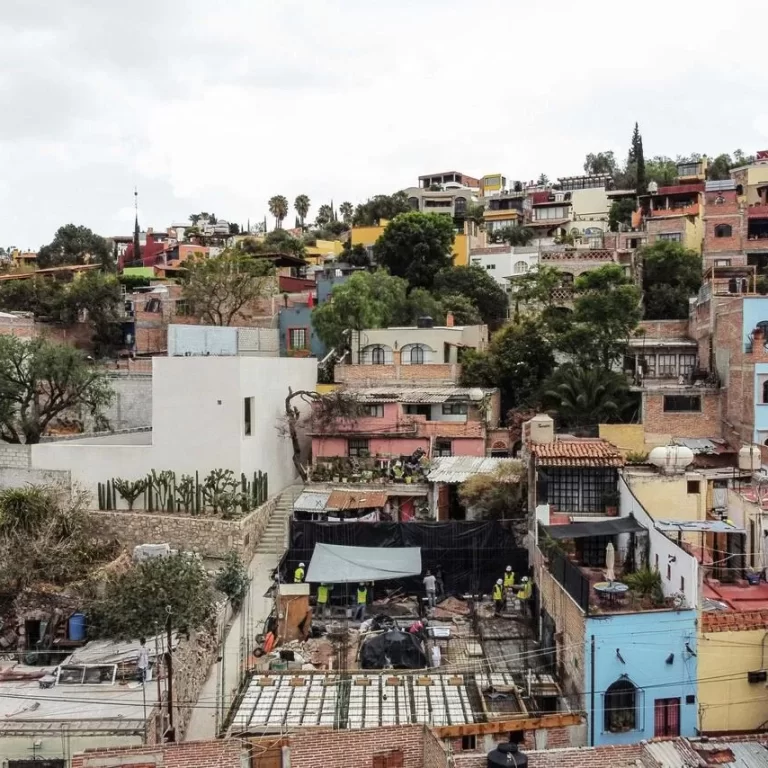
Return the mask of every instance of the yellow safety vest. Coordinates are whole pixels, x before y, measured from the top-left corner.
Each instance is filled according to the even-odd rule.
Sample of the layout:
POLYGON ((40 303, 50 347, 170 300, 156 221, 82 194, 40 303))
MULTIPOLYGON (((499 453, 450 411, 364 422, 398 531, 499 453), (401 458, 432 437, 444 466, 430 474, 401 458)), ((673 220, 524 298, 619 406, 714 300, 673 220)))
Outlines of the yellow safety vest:
POLYGON ((367 588, 357 588, 357 604, 365 604, 367 601, 367 588))
POLYGON ((329 590, 327 586, 322 585, 318 587, 317 596, 317 602, 320 604, 327 604, 329 595, 329 590))
POLYGON ((502 588, 499 584, 495 584, 493 590, 493 601, 501 601, 503 598, 503 593, 502 588))
POLYGON ((508 588, 514 586, 514 572, 505 572, 504 578, 504 582, 503 587, 508 588))
POLYGON ((517 594, 518 599, 526 600, 530 598, 532 594, 532 583, 533 582, 529 581, 524 584, 522 588, 517 594))
POLYGON ((297 567, 294 573, 294 583, 300 583, 304 581, 305 571, 301 567, 297 567))

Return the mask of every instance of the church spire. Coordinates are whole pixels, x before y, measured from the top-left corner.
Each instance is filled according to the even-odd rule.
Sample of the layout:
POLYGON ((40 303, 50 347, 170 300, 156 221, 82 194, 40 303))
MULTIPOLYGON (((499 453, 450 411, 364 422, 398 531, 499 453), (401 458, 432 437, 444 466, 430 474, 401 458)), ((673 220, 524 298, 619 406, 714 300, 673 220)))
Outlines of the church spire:
POLYGON ((138 262, 141 258, 140 247, 140 231, 138 219, 138 192, 135 186, 134 193, 135 220, 133 238, 133 260, 138 262))

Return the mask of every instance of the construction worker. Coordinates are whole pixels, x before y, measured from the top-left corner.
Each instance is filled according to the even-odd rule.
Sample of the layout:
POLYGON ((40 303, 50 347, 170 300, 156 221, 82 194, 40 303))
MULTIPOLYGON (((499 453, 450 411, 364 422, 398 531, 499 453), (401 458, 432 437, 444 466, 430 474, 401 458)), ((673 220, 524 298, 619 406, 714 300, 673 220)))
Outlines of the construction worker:
POLYGON ((365 619, 368 593, 367 587, 364 582, 360 582, 357 589, 356 598, 356 606, 353 619, 362 623, 365 619))
POLYGON ((529 600, 532 595, 532 583, 527 576, 522 578, 522 584, 521 588, 516 595, 519 600, 529 600))
POLYGON ((305 563, 301 562, 294 572, 294 583, 303 583, 305 576, 305 563))
POLYGON ((503 580, 499 578, 493 588, 492 597, 495 609, 495 614, 499 616, 502 612, 504 603, 503 580))
POLYGON ((318 587, 317 594, 317 604, 321 617, 330 617, 330 610, 329 599, 332 586, 322 582, 318 587))
POLYGON ((511 566, 512 565, 508 565, 505 570, 503 581, 503 586, 505 591, 510 590, 514 587, 515 576, 511 566))

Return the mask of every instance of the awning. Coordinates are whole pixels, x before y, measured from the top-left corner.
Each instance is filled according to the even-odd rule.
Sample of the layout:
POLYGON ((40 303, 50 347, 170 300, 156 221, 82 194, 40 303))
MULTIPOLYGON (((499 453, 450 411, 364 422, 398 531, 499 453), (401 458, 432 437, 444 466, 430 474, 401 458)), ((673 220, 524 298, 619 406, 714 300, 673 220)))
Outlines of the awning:
POLYGON ((632 516, 606 519, 599 521, 574 523, 570 524, 545 527, 544 529, 552 539, 572 539, 596 536, 609 536, 624 533, 641 532, 647 530, 632 516))
POLYGON ((298 498, 294 501, 293 507, 294 511, 311 512, 320 512, 324 511, 331 493, 330 491, 320 492, 309 492, 305 491, 300 494, 298 498))
POLYGON ((746 530, 738 527, 733 524, 723 520, 688 521, 658 520, 655 524, 656 529, 663 532, 694 532, 717 533, 735 533, 746 534, 746 530))
POLYGON ((315 547, 306 577, 306 582, 347 583, 396 579, 420 574, 422 569, 420 547, 391 548, 387 547, 358 547, 333 545, 318 543, 315 547))
POLYGON ((380 508, 384 507, 387 501, 388 495, 385 491, 368 491, 364 490, 356 491, 333 490, 330 495, 324 508, 329 511, 339 511, 363 509, 380 508))

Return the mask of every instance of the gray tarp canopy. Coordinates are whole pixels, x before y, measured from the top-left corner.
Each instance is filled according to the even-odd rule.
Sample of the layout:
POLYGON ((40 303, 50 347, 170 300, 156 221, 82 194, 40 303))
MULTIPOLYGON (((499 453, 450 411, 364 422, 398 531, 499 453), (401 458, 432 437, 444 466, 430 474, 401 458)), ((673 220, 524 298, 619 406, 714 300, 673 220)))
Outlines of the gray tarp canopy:
POLYGON ((546 531, 552 539, 571 539, 595 536, 607 536, 624 533, 641 532, 647 530, 632 516, 597 521, 583 522, 545 527, 546 531))
POLYGON ((309 566, 306 578, 306 582, 347 583, 366 581, 378 581, 401 578, 421 574, 421 547, 410 547, 400 548, 343 546, 318 543, 315 547, 309 566))

